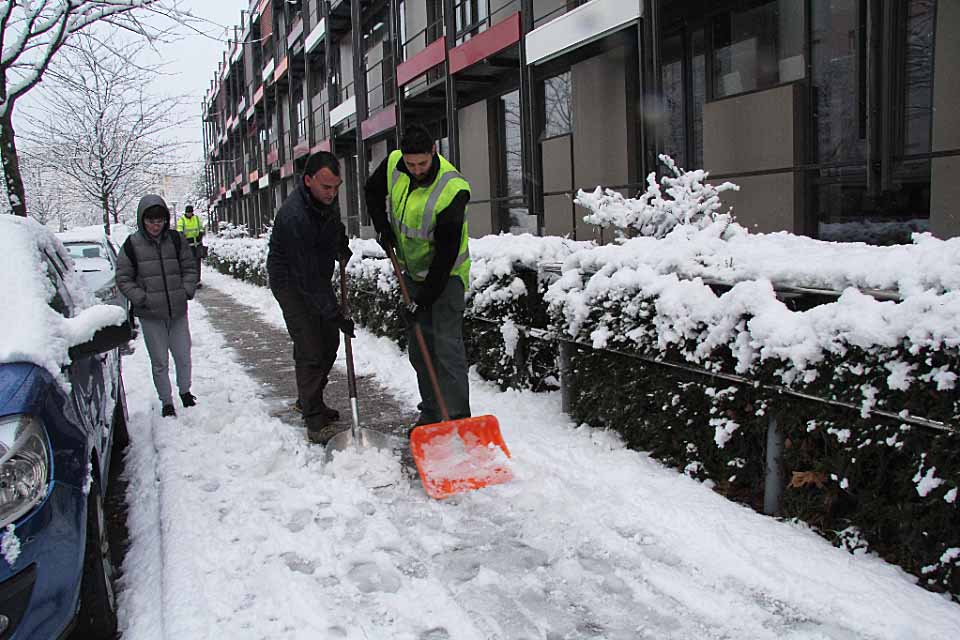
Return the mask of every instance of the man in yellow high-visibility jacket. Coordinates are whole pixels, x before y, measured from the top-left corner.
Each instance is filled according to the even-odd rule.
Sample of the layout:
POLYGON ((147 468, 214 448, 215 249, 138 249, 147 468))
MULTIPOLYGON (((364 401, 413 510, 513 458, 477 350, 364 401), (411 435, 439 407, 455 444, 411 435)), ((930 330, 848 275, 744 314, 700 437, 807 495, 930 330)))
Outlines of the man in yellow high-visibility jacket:
POLYGON ((404 130, 399 150, 392 152, 373 173, 365 185, 367 210, 378 233, 378 242, 394 248, 414 304, 406 311, 409 358, 417 373, 421 402, 417 425, 439 422, 442 418, 413 330, 415 322, 421 327, 437 373, 440 389, 452 419, 470 417, 468 371, 462 331, 466 291, 469 285, 470 264, 466 212, 470 196, 470 185, 454 166, 436 151, 434 140, 424 127, 413 123, 404 130), (391 205, 388 213, 386 206, 388 196, 391 205))
POLYGON ((194 209, 192 205, 187 205, 183 215, 177 221, 176 229, 185 237, 192 251, 197 264, 197 288, 201 287, 200 276, 203 249, 202 240, 204 235, 204 231, 202 223, 199 217, 194 214, 194 209))

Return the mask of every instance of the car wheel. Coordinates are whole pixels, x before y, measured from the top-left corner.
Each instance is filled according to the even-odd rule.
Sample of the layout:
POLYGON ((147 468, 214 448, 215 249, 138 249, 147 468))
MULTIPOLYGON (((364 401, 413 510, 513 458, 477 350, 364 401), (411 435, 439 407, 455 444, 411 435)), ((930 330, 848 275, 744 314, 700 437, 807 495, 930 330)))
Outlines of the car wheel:
POLYGON ((81 586, 78 628, 80 633, 76 637, 100 640, 112 640, 116 635, 118 625, 117 618, 117 603, 113 585, 116 572, 112 562, 108 535, 99 483, 95 480, 91 485, 88 499, 86 545, 85 549, 84 570, 81 586))

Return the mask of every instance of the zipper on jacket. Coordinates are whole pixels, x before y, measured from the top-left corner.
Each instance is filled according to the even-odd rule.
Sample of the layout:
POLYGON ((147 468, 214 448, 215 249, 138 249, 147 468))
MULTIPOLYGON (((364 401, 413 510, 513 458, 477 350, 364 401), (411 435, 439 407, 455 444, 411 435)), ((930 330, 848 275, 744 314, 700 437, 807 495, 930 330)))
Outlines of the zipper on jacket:
MULTIPOLYGON (((400 212, 400 220, 399 218, 400 226, 400 231, 402 234, 402 229, 404 226, 405 211, 407 202, 411 191, 412 181, 412 177, 411 177, 406 191, 403 199, 401 203, 400 212)), ((401 243, 397 242, 398 250, 401 243)))
MULTIPOLYGON (((168 234, 163 232, 157 241, 157 245, 160 262, 161 274, 163 282, 164 290, 168 308, 168 313, 171 320, 173 319, 172 308, 172 303, 170 299, 164 264, 163 260, 164 260, 162 249, 163 240, 168 234)), ((179 256, 177 256, 177 260, 179 261, 179 256)), ((174 244, 174 251, 176 248, 174 244)))

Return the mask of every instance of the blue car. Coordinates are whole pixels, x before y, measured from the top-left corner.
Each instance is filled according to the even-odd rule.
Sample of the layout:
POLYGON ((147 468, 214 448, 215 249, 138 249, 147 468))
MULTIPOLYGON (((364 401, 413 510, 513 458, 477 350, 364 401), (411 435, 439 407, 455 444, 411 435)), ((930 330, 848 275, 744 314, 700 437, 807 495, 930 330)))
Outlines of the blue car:
POLYGON ((6 272, 0 283, 0 322, 5 337, 0 337, 0 640, 64 638, 75 631, 77 638, 112 638, 116 635, 117 622, 112 563, 103 506, 111 474, 111 454, 126 443, 126 404, 118 348, 131 338, 124 310, 108 305, 99 305, 76 274, 68 253, 54 235, 31 220, 0 215, 0 253, 6 272))

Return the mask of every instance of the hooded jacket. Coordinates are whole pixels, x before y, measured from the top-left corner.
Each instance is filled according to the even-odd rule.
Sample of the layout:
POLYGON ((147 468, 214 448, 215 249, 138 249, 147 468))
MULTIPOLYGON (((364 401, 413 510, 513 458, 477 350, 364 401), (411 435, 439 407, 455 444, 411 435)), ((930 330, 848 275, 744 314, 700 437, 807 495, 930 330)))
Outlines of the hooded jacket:
POLYGON ((170 212, 164 200, 159 195, 147 195, 140 199, 137 212, 138 230, 129 237, 138 264, 135 269, 125 250, 119 251, 116 279, 117 285, 121 292, 131 303, 133 315, 154 319, 174 319, 187 312, 187 301, 193 298, 198 278, 197 266, 188 242, 181 238, 179 255, 172 235, 180 233, 170 228, 170 212), (160 208, 166 215, 166 220, 158 239, 150 237, 143 224, 144 212, 151 208, 160 208))
POLYGON ((282 204, 275 218, 269 242, 267 266, 270 287, 274 290, 296 290, 302 295, 312 309, 324 320, 334 320, 338 315, 339 307, 332 283, 335 259, 349 259, 350 253, 345 228, 340 219, 339 208, 334 204, 328 206, 319 202, 309 193, 301 178, 298 183, 298 187, 282 204))

